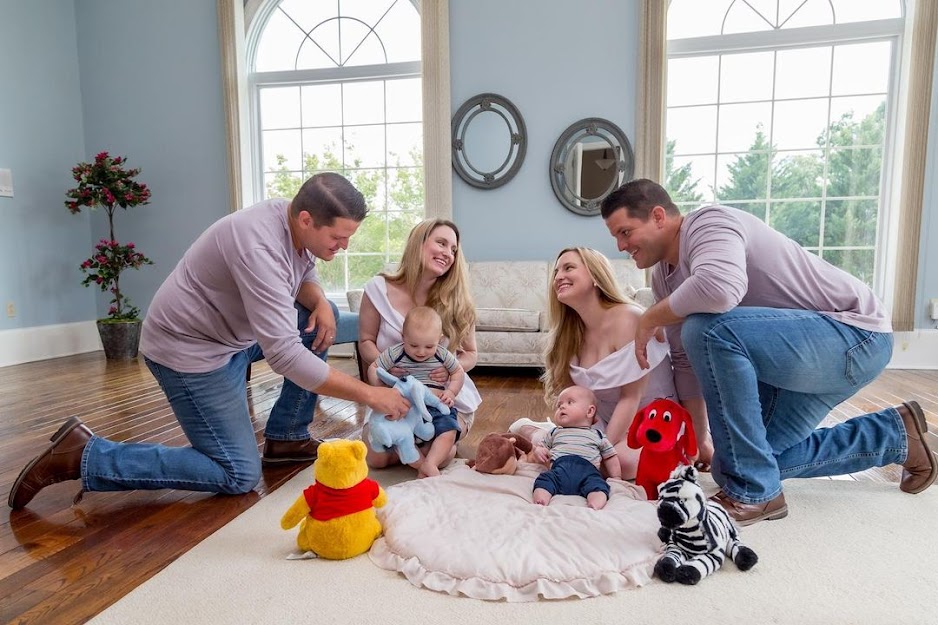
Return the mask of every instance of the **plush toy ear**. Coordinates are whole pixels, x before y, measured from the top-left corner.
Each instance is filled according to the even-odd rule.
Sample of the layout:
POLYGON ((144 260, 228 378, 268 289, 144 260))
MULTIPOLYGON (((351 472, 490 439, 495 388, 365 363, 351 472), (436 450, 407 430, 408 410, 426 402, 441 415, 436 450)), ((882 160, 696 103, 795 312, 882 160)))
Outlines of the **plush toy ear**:
POLYGON ((494 473, 505 467, 511 459, 515 459, 515 448, 509 439, 500 434, 490 433, 483 438, 477 449, 474 469, 483 473, 494 473))
POLYGON ((383 383, 390 387, 394 387, 398 381, 398 379, 380 367, 376 367, 376 371, 379 378, 383 383))
POLYGON ((689 457, 698 454, 698 448, 696 436, 693 424, 693 419, 688 411, 678 404, 674 410, 675 414, 679 414, 686 431, 686 436, 683 443, 685 455, 689 457))
POLYGON ((627 435, 627 444, 630 448, 637 449, 642 446, 638 443, 637 435, 638 429, 641 422, 644 419, 647 406, 638 411, 634 416, 627 435))
POLYGON ((509 433, 515 447, 522 452, 526 454, 532 450, 533 446, 530 440, 526 437, 522 435, 518 434, 513 434, 509 433))
POLYGON ((352 452, 354 457, 359 461, 365 458, 367 453, 367 449, 365 445, 362 441, 354 441, 352 447, 352 452))

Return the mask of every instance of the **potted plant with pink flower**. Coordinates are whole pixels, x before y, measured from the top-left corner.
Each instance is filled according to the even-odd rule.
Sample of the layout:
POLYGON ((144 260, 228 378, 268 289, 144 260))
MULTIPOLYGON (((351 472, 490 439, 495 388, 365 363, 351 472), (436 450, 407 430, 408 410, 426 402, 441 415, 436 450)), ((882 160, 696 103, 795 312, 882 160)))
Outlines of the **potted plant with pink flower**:
POLYGON ((149 203, 151 192, 147 186, 134 180, 141 170, 126 167, 126 157, 110 156, 108 152, 100 152, 91 163, 82 162, 72 168, 72 175, 78 186, 67 191, 65 205, 72 214, 80 213, 83 206, 91 209, 102 208, 108 213, 109 238, 99 240, 92 256, 81 263, 80 268, 85 275, 82 284, 86 286, 97 285, 102 292, 111 292, 112 298, 107 317, 96 321, 107 358, 131 359, 136 357, 139 344, 141 322, 138 310, 121 290, 120 280, 121 272, 154 263, 135 248, 133 243, 120 243, 114 234, 114 214, 118 207, 124 209, 149 203))

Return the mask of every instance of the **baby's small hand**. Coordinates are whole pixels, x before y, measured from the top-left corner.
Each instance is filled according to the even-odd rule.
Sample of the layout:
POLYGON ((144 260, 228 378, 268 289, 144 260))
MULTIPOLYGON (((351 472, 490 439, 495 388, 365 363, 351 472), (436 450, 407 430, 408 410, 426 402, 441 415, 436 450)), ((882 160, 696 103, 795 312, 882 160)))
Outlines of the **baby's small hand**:
POLYGON ((449 407, 453 407, 455 402, 455 397, 453 393, 449 390, 445 390, 440 393, 439 398, 443 404, 449 407))
POLYGON ((533 448, 529 455, 531 461, 545 465, 549 463, 549 453, 546 447, 541 446, 537 446, 533 448))

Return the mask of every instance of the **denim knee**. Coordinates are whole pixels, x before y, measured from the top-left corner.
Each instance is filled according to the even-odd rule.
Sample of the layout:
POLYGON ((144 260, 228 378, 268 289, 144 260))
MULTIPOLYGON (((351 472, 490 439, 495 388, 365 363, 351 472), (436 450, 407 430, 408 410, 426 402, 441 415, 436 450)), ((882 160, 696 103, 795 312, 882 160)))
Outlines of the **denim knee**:
POLYGON ((705 335, 710 332, 720 315, 707 313, 696 313, 688 316, 684 319, 681 330, 681 338, 685 351, 691 359, 701 354, 703 350, 703 344, 705 335))
POLYGON ((359 313, 340 311, 337 317, 337 326, 334 344, 340 344, 354 342, 358 340, 359 330, 359 313))
POLYGON ((225 469, 226 477, 226 481, 220 485, 219 492, 226 494, 236 495, 245 494, 251 492, 261 479, 261 464, 260 459, 258 456, 254 461, 243 463, 225 469))

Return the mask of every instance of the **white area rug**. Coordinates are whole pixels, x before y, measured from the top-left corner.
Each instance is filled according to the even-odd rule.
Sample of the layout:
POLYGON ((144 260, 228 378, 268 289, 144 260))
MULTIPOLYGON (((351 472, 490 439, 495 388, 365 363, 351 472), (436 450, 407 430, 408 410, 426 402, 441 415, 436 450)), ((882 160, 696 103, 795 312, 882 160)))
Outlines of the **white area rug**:
MULTIPOLYGON (((914 496, 901 493, 896 486, 864 482, 817 480, 789 480, 785 485, 790 514, 784 521, 764 522, 742 530, 743 540, 757 552, 761 560, 751 572, 741 573, 731 563, 696 586, 667 585, 656 579, 645 586, 591 599, 510 603, 475 600, 414 587, 400 574, 380 569, 366 555, 347 561, 285 560, 295 549, 295 533, 279 529, 279 518, 310 479, 311 471, 304 471, 90 622, 96 625, 110 624, 223 623, 379 623, 383 625, 435 622, 449 625, 491 623, 668 623, 769 623, 807 625, 904 623, 936 623, 935 595, 938 590, 938 550, 934 536, 938 513, 938 487, 914 496)), ((385 487, 409 477, 404 470, 372 472, 385 487)))
POLYGON ((519 461, 515 475, 490 475, 478 473, 465 466, 456 466, 438 478, 408 481, 388 489, 388 504, 377 513, 386 531, 368 553, 372 562, 386 570, 402 572, 412 584, 432 590, 479 599, 518 602, 548 599, 590 598, 648 584, 652 578, 654 565, 660 556, 659 525, 656 506, 646 500, 644 490, 622 480, 610 480, 611 497, 602 511, 590 509, 583 497, 556 495, 548 507, 533 504, 532 495, 536 477, 544 470, 542 466, 519 461))

